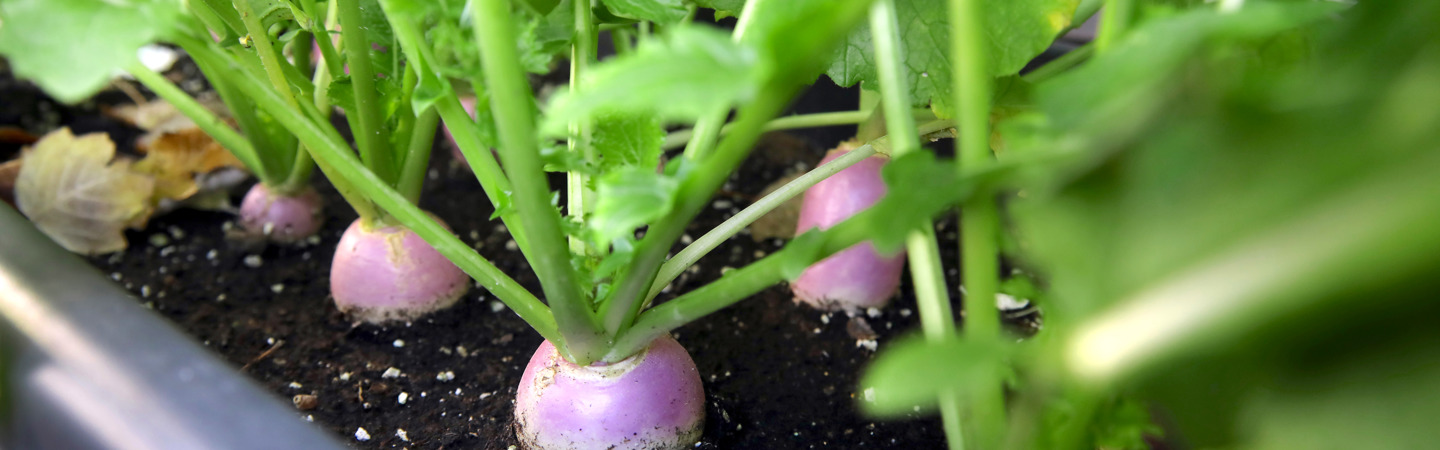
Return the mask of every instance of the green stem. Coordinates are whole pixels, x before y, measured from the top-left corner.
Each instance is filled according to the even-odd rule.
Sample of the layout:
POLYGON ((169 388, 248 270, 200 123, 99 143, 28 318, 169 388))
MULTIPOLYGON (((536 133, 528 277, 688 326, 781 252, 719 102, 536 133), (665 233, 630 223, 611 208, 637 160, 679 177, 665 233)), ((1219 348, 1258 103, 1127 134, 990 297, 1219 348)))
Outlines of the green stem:
MULTIPOLYGON (((324 21, 316 20, 312 25, 312 31, 316 37, 315 42, 321 53, 321 61, 331 74, 343 73, 342 61, 335 45, 333 36, 331 32, 338 23, 338 1, 328 1, 327 6, 326 17, 324 21)), ((312 4, 314 0, 306 0, 312 4)))
MULTIPOLYGON (((937 241, 932 223, 928 222, 924 226, 908 235, 906 245, 912 280, 924 335, 930 341, 942 341, 954 334, 955 324, 937 241)), ((883 109, 885 113, 886 128, 890 130, 908 130, 915 126, 912 118, 907 114, 909 108, 907 80, 903 76, 903 64, 900 40, 900 33, 894 0, 877 0, 871 10, 870 23, 883 109)), ((940 394, 942 424, 950 450, 964 449, 964 435, 960 408, 963 398, 951 391, 940 394)), ((920 141, 911 133, 891 133, 894 155, 898 157, 920 150, 920 141)))
MULTIPOLYGON (((618 336, 606 360, 613 362, 628 356, 647 345, 659 335, 735 303, 780 281, 786 268, 808 266, 834 253, 871 238, 869 229, 875 221, 876 210, 870 208, 824 231, 813 231, 795 240, 805 239, 812 234, 818 234, 813 239, 821 243, 818 251, 811 250, 801 255, 791 255, 793 244, 759 261, 730 273, 714 282, 647 310, 639 316, 634 325, 618 336)), ((927 211, 934 217, 950 205, 970 200, 999 186, 1010 184, 1021 177, 1022 169, 1039 166, 1052 166, 1074 160, 1074 152, 1059 150, 1050 152, 1039 152, 960 170, 960 176, 934 189, 937 197, 934 209, 927 211)))
MULTIPOLYGON (((955 141, 960 170, 987 165, 993 162, 989 141, 990 133, 989 125, 992 81, 987 64, 987 40, 982 21, 984 5, 981 0, 950 0, 951 48, 952 73, 956 74, 955 102, 957 109, 960 134, 955 141)), ((996 204, 989 194, 982 191, 963 206, 961 217, 961 252, 962 284, 968 290, 964 301, 965 337, 972 341, 989 343, 999 340, 999 316, 994 301, 998 285, 998 254, 999 222, 996 204)), ((993 448, 1000 443, 1005 428, 1006 414, 1000 374, 996 373, 983 378, 968 399, 968 421, 973 424, 966 436, 974 448, 993 448)))
POLYGON ((290 44, 293 56, 293 64, 300 73, 313 75, 314 68, 310 66, 313 55, 314 34, 309 31, 302 31, 297 33, 296 37, 292 40, 290 44))
MULTIPOLYGON (((803 114, 794 115, 776 118, 770 121, 763 127, 763 131, 769 131, 857 124, 863 122, 869 118, 873 111, 867 110, 849 111, 803 114)), ((667 149, 673 149, 686 144, 695 133, 695 129, 684 129, 669 133, 664 140, 663 147, 667 149)), ((932 120, 936 117, 929 109, 918 109, 913 111, 912 118, 919 120, 932 120)), ((735 123, 729 123, 720 128, 719 136, 727 135, 733 130, 735 123)))
POLYGON ((719 245, 762 216, 821 181, 855 164, 876 153, 874 146, 866 144, 808 172, 755 202, 696 240, 662 265, 655 281, 651 284, 647 300, 653 299, 671 282, 680 274, 719 245))
POLYGON ((618 28, 611 31, 612 42, 617 55, 622 55, 630 53, 633 49, 633 38, 634 30, 628 27, 623 28, 618 28))
POLYGON ((357 128, 353 133, 362 161, 388 185, 395 180, 394 160, 390 152, 386 150, 388 140, 383 125, 375 80, 375 75, 369 54, 370 44, 366 37, 358 0, 331 0, 338 3, 338 16, 341 27, 341 37, 347 50, 346 57, 350 72, 356 111, 348 112, 357 116, 357 128))
POLYGON ((710 197, 748 154, 766 122, 785 107, 796 87, 785 84, 771 84, 761 91, 756 100, 742 108, 735 133, 725 139, 715 153, 700 162, 700 167, 682 181, 676 195, 676 203, 670 214, 650 226, 635 252, 635 256, 611 296, 602 303, 601 314, 606 333, 615 337, 632 324, 672 243, 681 235, 692 217, 706 205, 710 197))
POLYGON ((301 112, 287 106, 277 94, 246 78, 237 83, 262 109, 271 114, 302 141, 315 154, 316 160, 337 185, 341 183, 358 188, 359 192, 386 210, 391 216, 413 231, 448 259, 474 278, 485 288, 508 306, 546 339, 558 339, 556 324, 547 307, 530 293, 449 231, 365 168, 336 132, 328 131, 301 112))
POLYGON ((1102 15, 1095 43, 1096 53, 1104 53, 1125 33, 1128 28, 1131 17, 1134 0, 1104 0, 1104 6, 1101 10, 1102 15))
MULTIPOLYGON (((596 32, 589 1, 575 1, 574 8, 576 36, 572 44, 569 87, 572 94, 578 91, 582 77, 590 64, 596 57, 596 32)), ((567 173, 567 210, 569 216, 582 222, 590 209, 589 200, 592 194, 588 188, 588 176, 582 171, 572 171, 567 173)), ((571 137, 568 141, 569 152, 578 154, 586 161, 594 161, 596 157, 591 142, 592 125, 588 119, 583 118, 570 122, 571 137)), ((587 245, 584 240, 576 236, 570 236, 569 241, 570 252, 579 255, 587 254, 587 245)))
POLYGON ((487 197, 516 242, 523 255, 529 255, 531 251, 524 228, 510 203, 509 196, 512 191, 509 180, 500 167, 491 149, 483 144, 474 121, 465 110, 452 90, 447 92, 436 103, 436 108, 451 134, 465 161, 475 175, 487 197))
POLYGON ((430 108, 417 117, 407 152, 407 156, 402 166, 401 175, 396 188, 411 203, 418 204, 418 202, 429 162, 435 134, 440 117, 434 108, 430 108))
POLYGON ((248 168, 264 181, 268 175, 251 143, 212 112, 163 76, 137 61, 127 66, 127 71, 146 87, 173 106, 221 145, 232 153, 248 168))
MULTIPOLYGON (((685 147, 684 156, 692 160, 698 160, 706 156, 714 149, 729 111, 729 106, 700 118, 696 123, 685 147)), ((760 9, 758 5, 769 0, 749 0, 743 7, 736 26, 732 33, 732 40, 738 43, 742 39, 752 19, 753 12, 760 9)))
POLYGON ((271 84, 288 104, 295 105, 295 100, 289 83, 285 76, 278 53, 270 40, 266 29, 254 13, 248 0, 237 0, 232 3, 239 12, 251 42, 254 46, 265 72, 271 84))
POLYGON ((518 214, 524 223, 532 252, 526 256, 537 273, 564 341, 566 359, 579 365, 587 365, 602 356, 607 348, 608 341, 599 328, 589 301, 582 288, 559 224, 560 216, 550 203, 550 192, 542 164, 532 116, 532 91, 520 65, 508 0, 480 0, 474 4, 472 15, 486 80, 489 84, 505 169, 514 188, 513 198, 518 214))
MULTIPOLYGON (((723 140, 713 153, 699 159, 699 167, 681 181, 670 214, 651 225, 611 296, 601 302, 601 314, 605 330, 611 336, 617 336, 630 327, 639 313, 645 297, 669 249, 695 215, 708 204, 710 198, 750 152, 767 122, 781 112, 803 85, 795 73, 800 68, 817 67, 829 39, 837 39, 864 16, 868 2, 839 2, 827 11, 831 16, 827 28, 817 29, 811 39, 799 41, 773 73, 773 77, 760 88, 755 100, 741 107, 734 132, 723 140)), ((747 3, 736 33, 743 34, 746 15, 755 10, 758 0, 747 3)))
POLYGON ((1023 80, 1032 84, 1041 82, 1063 73, 1067 70, 1076 66, 1088 59, 1094 54, 1095 47, 1092 43, 1081 46, 1022 76, 1023 80))
MULTIPOLYGON (((783 203, 788 201, 819 182, 876 153, 889 155, 891 151, 888 139, 881 138, 853 150, 791 181, 755 202, 696 240, 663 264, 646 297, 646 305, 683 271, 741 230, 783 203)), ((951 121, 934 121, 918 128, 917 135, 926 135, 954 126, 951 121)))
POLYGON ((863 81, 860 93, 859 110, 871 112, 866 119, 858 124, 855 136, 856 139, 865 142, 888 134, 885 130, 886 122, 885 116, 886 110, 880 105, 881 97, 879 93, 864 88, 863 81))

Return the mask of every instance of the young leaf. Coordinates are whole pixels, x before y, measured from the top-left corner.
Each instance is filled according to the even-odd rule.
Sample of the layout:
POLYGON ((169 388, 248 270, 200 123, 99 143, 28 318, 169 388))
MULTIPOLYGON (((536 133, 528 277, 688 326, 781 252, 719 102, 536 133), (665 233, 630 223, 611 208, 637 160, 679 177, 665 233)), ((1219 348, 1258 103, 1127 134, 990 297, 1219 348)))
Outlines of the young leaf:
POLYGON ((985 345, 953 335, 943 341, 932 342, 913 336, 894 344, 879 354, 873 364, 866 371, 861 381, 860 409, 870 414, 885 416, 895 416, 913 412, 917 407, 922 410, 933 409, 941 393, 947 392, 963 395, 973 386, 1008 371, 1008 348, 995 344, 985 345))
POLYGON ((76 138, 66 127, 47 135, 26 152, 15 189, 17 207, 39 228, 67 250, 84 254, 99 254, 122 250, 127 245, 123 232, 124 228, 142 226, 148 218, 153 206, 150 202, 155 183, 151 178, 131 171, 130 160, 113 161, 115 149, 107 134, 95 133, 76 138))
MULTIPOLYGON (((1069 26, 1079 0, 996 0, 984 2, 985 22, 989 39, 988 71, 996 77, 1015 74, 1030 60, 1045 50, 1061 31, 1069 26)), ((904 60, 911 101, 915 106, 922 107, 935 103, 941 112, 949 109, 943 105, 952 98, 953 79, 950 73, 949 48, 950 36, 946 0, 898 0, 896 6, 900 26, 904 60)), ((878 84, 869 25, 862 25, 852 32, 843 46, 836 50, 826 73, 840 86, 851 86, 863 80, 870 87, 878 84)))
POLYGON ((662 120, 679 119, 695 119, 751 97, 757 88, 760 74, 756 67, 756 54, 751 48, 734 43, 728 35, 712 29, 698 26, 682 26, 674 29, 664 38, 643 42, 635 52, 617 57, 598 64, 582 82, 580 91, 576 94, 564 93, 556 96, 548 108, 542 132, 552 135, 561 135, 572 120, 593 116, 602 111, 606 113, 654 113, 662 120))
POLYGON ((649 223, 669 213, 672 208, 673 199, 678 183, 675 179, 658 174, 652 169, 648 170, 636 167, 625 167, 605 174, 599 178, 597 189, 597 204, 587 224, 590 228, 591 240, 597 247, 611 242, 617 238, 633 232, 636 227, 649 223))
POLYGON ((661 123, 654 115, 640 114, 600 114, 594 125, 591 144, 600 154, 599 169, 602 174, 622 167, 635 167, 654 171, 658 166, 665 134, 661 123))
POLYGON ((32 79, 54 97, 65 102, 79 102, 103 88, 115 72, 135 60, 137 50, 142 46, 156 41, 177 29, 182 19, 181 1, 175 0, 135 0, 122 2, 98 0, 8 0, 0 4, 0 53, 6 57, 19 77, 32 79))
POLYGON ((687 14, 686 2, 682 0, 604 0, 605 4, 610 11, 619 16, 629 18, 653 22, 666 25, 676 23, 683 19, 687 14))

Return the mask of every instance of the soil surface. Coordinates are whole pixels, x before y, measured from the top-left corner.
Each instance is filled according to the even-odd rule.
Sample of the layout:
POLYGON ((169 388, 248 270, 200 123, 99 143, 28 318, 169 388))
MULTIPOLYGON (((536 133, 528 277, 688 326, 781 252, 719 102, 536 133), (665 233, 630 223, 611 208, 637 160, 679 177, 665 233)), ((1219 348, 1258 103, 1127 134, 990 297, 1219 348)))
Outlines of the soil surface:
MULTIPOLYGON (((320 176, 314 183, 328 202, 326 225, 316 238, 300 246, 255 245, 226 237, 236 218, 226 213, 183 210, 154 218, 145 230, 128 232, 129 250, 91 258, 93 265, 136 295, 137 301, 163 315, 281 397, 297 397, 297 420, 313 421, 355 448, 466 448, 507 449, 516 444, 510 424, 516 387, 525 364, 542 339, 483 289, 473 289, 456 306, 415 322, 388 326, 356 325, 340 314, 329 299, 328 266, 340 234, 356 216, 320 176)), ((792 302, 788 287, 781 284, 678 330, 673 334, 695 359, 706 390, 707 426, 698 448, 940 448, 945 442, 936 417, 927 414, 883 422, 857 412, 857 380, 877 351, 900 336, 919 330, 907 276, 891 306, 857 318, 819 312, 792 302)), ((492 210, 473 175, 451 159, 448 145, 438 138, 421 206, 447 221, 460 237, 533 292, 540 292, 537 280, 502 225, 488 219, 492 210)), ((682 243, 699 236, 749 204, 771 181, 818 163, 826 149, 851 136, 855 127, 831 127, 768 137, 694 223, 682 243)), ((79 108, 57 106, 36 92, 0 110, 6 123, 39 134, 57 125, 69 125, 77 131, 109 131, 122 148, 139 133, 97 113, 92 104, 79 108), (42 103, 41 111, 55 110, 36 124, 19 119, 42 103)), ((754 240, 747 233, 731 238, 676 281, 661 300, 701 285, 780 248, 780 239, 754 240)), ((798 101, 794 112, 853 110, 858 94, 822 81, 798 101)), ((937 223, 944 261, 956 261, 956 234, 953 217, 937 223)), ((34 88, 6 79, 5 97, 34 88)), ((957 284, 954 268, 947 269, 952 287, 957 284)))

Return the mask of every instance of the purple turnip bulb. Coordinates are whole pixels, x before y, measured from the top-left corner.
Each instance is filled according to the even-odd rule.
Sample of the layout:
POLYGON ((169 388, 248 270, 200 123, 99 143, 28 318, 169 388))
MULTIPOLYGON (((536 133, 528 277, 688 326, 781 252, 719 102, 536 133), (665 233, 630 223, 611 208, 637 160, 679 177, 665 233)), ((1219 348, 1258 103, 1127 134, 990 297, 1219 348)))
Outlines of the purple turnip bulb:
MULTIPOLYGON (((796 300, 823 310, 843 310, 854 312, 864 309, 884 306, 898 288, 905 257, 904 252, 890 256, 881 256, 869 242, 863 242, 835 254, 807 268, 791 286, 796 300)), ((816 227, 824 229, 843 221, 878 202, 887 192, 881 176, 881 169, 888 160, 886 156, 874 155, 845 169, 811 187, 805 194, 797 225, 797 235, 816 227)), ((827 163, 854 148, 846 143, 828 153, 821 164, 827 163)))
POLYGON ((579 449, 680 449, 693 447, 703 430, 704 414, 704 394, 697 368, 687 352, 672 338, 666 335, 652 342, 649 348, 627 359, 611 364, 597 364, 582 367, 565 360, 548 340, 543 342, 526 367, 516 397, 516 429, 522 447, 532 450, 579 449))
POLYGON ((332 295, 338 310, 357 320, 372 323, 413 320, 425 314, 451 306, 468 290, 471 278, 412 231, 402 226, 377 227, 359 218, 342 235, 332 262, 330 278, 332 295))
POLYGON ((248 234, 264 237, 276 242, 287 243, 299 241, 314 235, 323 223, 322 205, 324 201, 314 189, 308 187, 293 195, 282 195, 274 192, 262 183, 256 183, 249 191, 242 201, 240 208, 240 223, 248 234))

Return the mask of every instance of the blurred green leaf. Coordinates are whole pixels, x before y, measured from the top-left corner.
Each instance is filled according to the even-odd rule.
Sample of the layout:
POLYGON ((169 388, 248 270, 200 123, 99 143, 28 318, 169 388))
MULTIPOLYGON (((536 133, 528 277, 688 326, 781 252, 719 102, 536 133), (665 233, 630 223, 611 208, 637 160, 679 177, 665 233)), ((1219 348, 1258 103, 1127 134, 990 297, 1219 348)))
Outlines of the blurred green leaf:
POLYGON ((676 180, 639 167, 624 167, 602 175, 597 181, 595 209, 587 219, 592 241, 597 247, 607 245, 617 238, 632 233, 635 228, 653 221, 669 213, 673 206, 673 200, 678 184, 676 180))
POLYGON ((685 1, 681 0, 603 0, 604 4, 613 13, 622 17, 647 21, 665 25, 674 24, 685 18, 688 12, 685 1))
POLYGON ((593 125, 591 144, 600 155, 599 170, 604 173, 623 167, 634 167, 653 171, 658 167, 662 150, 662 146, 666 133, 660 121, 655 116, 646 114, 601 114, 593 125))
POLYGON ((947 392, 965 396, 973 386, 997 376, 1004 376, 1008 366, 1009 352, 1006 347, 996 344, 985 345, 954 335, 942 341, 928 341, 915 336, 896 342, 880 352, 862 377, 860 384, 859 405, 865 413, 883 416, 893 416, 911 413, 917 410, 934 410, 940 395, 947 392))
POLYGON ((31 79, 57 99, 69 103, 81 101, 103 88, 118 71, 137 60, 136 52, 141 46, 152 43, 179 29, 183 18, 182 4, 175 0, 136 0, 124 2, 97 0, 8 0, 0 3, 0 52, 4 55, 18 77, 31 79))
MULTIPOLYGON (((934 101, 942 112, 950 108, 942 106, 952 98, 953 81, 949 56, 950 35, 946 0, 898 0, 896 7, 901 33, 902 54, 911 101, 915 107, 927 107, 934 101)), ((988 54, 989 72, 996 77, 1016 74, 1028 62, 1048 48, 1059 32, 1069 26, 1079 0, 1001 0, 984 2, 985 22, 990 46, 988 54)), ((878 85, 869 25, 862 25, 851 32, 844 45, 836 50, 826 73, 840 86, 852 86, 862 81, 871 88, 878 85)))
POLYGON ((1036 93, 1052 124, 1058 128, 1089 126, 1119 135, 1140 125, 1171 97, 1166 92, 1179 69, 1203 48, 1229 42, 1258 40, 1277 35, 1314 21, 1345 7, 1341 3, 1319 2, 1269 3, 1256 2, 1247 5, 1242 12, 1227 14, 1208 8, 1195 9, 1143 23, 1104 54, 1067 73, 1036 86, 1036 93))
POLYGON ((680 26, 661 39, 643 42, 635 51, 597 64, 582 82, 579 93, 560 93, 552 100, 541 128, 548 135, 561 135, 570 121, 599 114, 652 112, 663 120, 697 118, 749 98, 757 88, 756 54, 751 50, 733 42, 722 32, 698 26, 680 26))

